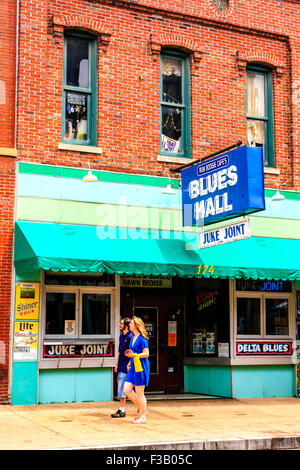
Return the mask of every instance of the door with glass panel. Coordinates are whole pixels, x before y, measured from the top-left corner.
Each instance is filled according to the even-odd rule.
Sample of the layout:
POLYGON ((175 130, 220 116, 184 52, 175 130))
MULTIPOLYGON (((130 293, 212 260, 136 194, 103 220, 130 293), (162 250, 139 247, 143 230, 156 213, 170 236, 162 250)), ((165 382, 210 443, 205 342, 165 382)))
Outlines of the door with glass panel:
POLYGON ((156 391, 168 393, 177 393, 182 392, 183 388, 182 335, 183 324, 181 302, 179 298, 169 298, 163 299, 158 296, 150 298, 144 297, 135 299, 134 315, 142 318, 149 336, 149 351, 150 369, 151 371, 149 385, 147 392, 156 391))

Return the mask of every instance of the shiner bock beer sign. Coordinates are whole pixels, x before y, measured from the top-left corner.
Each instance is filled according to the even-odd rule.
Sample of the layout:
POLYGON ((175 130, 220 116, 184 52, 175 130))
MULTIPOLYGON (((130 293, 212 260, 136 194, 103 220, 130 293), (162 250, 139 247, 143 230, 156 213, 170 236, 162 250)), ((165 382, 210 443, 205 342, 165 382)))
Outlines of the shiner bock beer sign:
POLYGON ((15 318, 21 320, 25 320, 29 319, 31 320, 35 320, 39 318, 39 283, 28 283, 22 282, 16 285, 16 291, 15 317, 15 318))
POLYGON ((265 209, 264 188, 263 153, 263 149, 244 145, 229 152, 201 163, 194 165, 182 170, 182 192, 183 226, 209 225, 217 222, 252 213, 265 209))

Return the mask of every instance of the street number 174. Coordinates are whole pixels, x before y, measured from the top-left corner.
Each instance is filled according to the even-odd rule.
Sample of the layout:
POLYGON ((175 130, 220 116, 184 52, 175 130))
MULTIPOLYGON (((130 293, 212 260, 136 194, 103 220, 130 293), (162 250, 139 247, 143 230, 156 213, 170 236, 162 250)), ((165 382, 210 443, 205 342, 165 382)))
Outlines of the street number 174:
POLYGON ((198 266, 198 270, 197 274, 200 275, 202 274, 203 275, 207 272, 211 274, 212 276, 214 272, 214 267, 212 264, 211 266, 207 265, 203 265, 203 268, 202 265, 200 265, 198 266))

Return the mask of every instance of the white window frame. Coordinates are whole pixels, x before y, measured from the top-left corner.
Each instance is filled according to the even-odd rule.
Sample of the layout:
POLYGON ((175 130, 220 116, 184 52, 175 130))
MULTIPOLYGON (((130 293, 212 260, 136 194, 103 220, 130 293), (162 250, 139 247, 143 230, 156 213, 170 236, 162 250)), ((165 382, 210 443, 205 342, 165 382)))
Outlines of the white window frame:
POLYGON ((249 339, 250 340, 261 340, 265 339, 269 340, 288 339, 292 340, 293 333, 292 322, 292 316, 293 308, 292 310, 293 300, 293 293, 288 293, 284 292, 280 293, 271 293, 259 292, 251 291, 253 292, 235 291, 234 308, 234 320, 235 336, 237 340, 249 339), (243 335, 237 333, 237 298, 260 298, 260 335, 251 334, 247 334, 243 335), (266 335, 266 299, 284 299, 288 300, 288 335, 266 335))
POLYGON ((66 286, 44 285, 43 300, 42 331, 43 339, 48 341, 51 340, 73 340, 79 343, 81 340, 95 340, 102 339, 109 340, 114 338, 113 330, 115 319, 115 287, 93 286, 66 286), (76 295, 75 308, 75 319, 76 325, 75 334, 73 335, 46 334, 45 330, 46 322, 46 296, 48 292, 53 293, 72 293, 76 295), (111 296, 110 315, 110 334, 92 335, 85 335, 81 334, 82 328, 82 295, 87 293, 98 294, 108 294, 111 296))

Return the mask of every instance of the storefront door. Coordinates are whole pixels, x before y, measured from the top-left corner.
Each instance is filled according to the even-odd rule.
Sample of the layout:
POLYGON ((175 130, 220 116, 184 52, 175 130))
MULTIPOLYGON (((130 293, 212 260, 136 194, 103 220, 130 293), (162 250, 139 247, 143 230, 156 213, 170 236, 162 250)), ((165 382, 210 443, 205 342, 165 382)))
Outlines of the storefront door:
POLYGON ((149 347, 151 372, 149 386, 146 391, 150 392, 178 393, 183 390, 183 373, 182 350, 183 346, 182 342, 183 338, 183 313, 179 299, 145 298, 135 298, 134 315, 142 318, 145 324, 149 337, 149 347))

